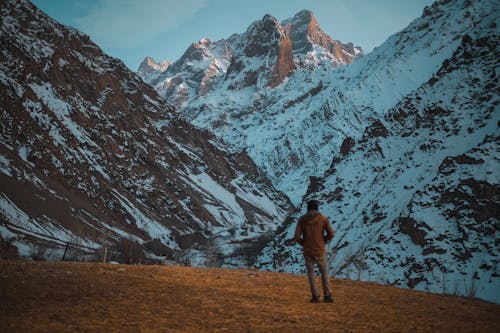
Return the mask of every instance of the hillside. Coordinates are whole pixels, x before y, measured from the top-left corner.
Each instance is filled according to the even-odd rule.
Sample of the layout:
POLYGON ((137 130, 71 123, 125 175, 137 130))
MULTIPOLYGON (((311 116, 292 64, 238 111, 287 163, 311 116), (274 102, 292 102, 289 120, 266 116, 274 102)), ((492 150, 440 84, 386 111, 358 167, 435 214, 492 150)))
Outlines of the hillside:
POLYGON ((331 304, 310 304, 306 276, 260 271, 179 267, 141 266, 61 262, 63 263, 0 261, 0 332, 64 332, 71 331, 94 332, 465 332, 493 332, 500 324, 500 306, 477 300, 405 290, 372 283, 332 279, 335 302, 331 304))
POLYGON ((27 1, 1 0, 0 40, 3 49, 0 56, 0 237, 16 246, 21 255, 29 257, 38 252, 46 259, 60 259, 68 242, 91 255, 102 247, 111 247, 125 241, 139 244, 148 260, 167 257, 179 260, 187 258, 199 264, 218 265, 230 260, 230 264, 246 265, 246 247, 273 232, 286 215, 291 206, 286 196, 275 190, 246 153, 236 153, 207 131, 197 129, 181 118, 175 110, 118 59, 108 56, 83 33, 54 21, 27 1))

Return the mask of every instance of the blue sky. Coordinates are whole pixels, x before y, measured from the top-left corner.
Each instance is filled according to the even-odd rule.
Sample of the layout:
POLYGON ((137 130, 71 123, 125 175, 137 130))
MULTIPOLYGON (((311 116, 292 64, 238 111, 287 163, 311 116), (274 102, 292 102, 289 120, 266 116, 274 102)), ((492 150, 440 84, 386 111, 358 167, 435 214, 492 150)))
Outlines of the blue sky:
POLYGON ((123 60, 130 69, 135 70, 146 56, 152 56, 157 62, 163 59, 174 60, 179 58, 191 43, 206 37, 215 40, 228 37, 233 33, 242 33, 254 21, 269 13, 281 21, 292 16, 301 9, 309 9, 313 11, 322 29, 334 39, 359 45, 367 52, 384 42, 389 36, 405 27, 414 19, 420 16, 424 7, 431 4, 433 0, 32 0, 34 4, 61 23, 72 26, 89 35, 106 53, 123 60))

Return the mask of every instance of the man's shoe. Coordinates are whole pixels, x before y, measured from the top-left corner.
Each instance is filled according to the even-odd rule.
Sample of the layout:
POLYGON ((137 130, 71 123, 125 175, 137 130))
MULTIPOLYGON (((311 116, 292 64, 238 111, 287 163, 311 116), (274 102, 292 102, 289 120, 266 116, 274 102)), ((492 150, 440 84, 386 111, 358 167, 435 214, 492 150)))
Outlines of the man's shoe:
POLYGON ((324 298, 324 302, 327 303, 333 303, 333 298, 330 296, 325 296, 324 298))
POLYGON ((315 296, 314 295, 310 301, 312 303, 319 303, 319 297, 315 296))

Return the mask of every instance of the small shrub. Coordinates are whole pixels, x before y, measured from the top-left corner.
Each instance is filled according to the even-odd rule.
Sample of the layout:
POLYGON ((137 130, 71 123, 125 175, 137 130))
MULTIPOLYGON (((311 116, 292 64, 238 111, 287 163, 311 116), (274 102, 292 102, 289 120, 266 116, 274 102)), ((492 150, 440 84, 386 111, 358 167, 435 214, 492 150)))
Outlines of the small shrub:
POLYGON ((130 239, 124 239, 119 240, 115 245, 112 246, 110 260, 115 260, 121 263, 128 264, 138 264, 143 263, 147 261, 142 245, 130 239))
POLYGON ((465 295, 463 295, 469 298, 475 298, 478 290, 479 285, 476 283, 476 279, 475 276, 472 276, 468 284, 464 281, 464 285, 465 289, 464 288, 465 295))
POLYGON ((30 257, 32 260, 37 261, 45 261, 46 248, 40 245, 35 245, 35 247, 31 250, 30 257))

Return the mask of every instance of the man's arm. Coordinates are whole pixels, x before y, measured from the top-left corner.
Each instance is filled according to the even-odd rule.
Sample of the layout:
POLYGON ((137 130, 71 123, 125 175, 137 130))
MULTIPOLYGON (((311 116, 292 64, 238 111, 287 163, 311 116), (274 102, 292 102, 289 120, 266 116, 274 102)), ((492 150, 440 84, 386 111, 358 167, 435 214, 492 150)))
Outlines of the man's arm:
POLYGON ((325 228, 327 235, 324 236, 324 239, 325 243, 329 242, 334 236, 334 232, 331 226, 327 217, 325 217, 325 228))
POLYGON ((295 232, 295 239, 298 244, 303 245, 302 232, 301 224, 301 220, 299 220, 296 227, 295 232))

